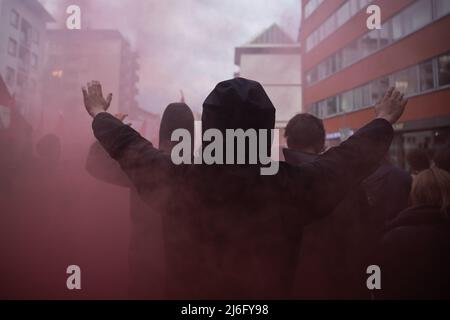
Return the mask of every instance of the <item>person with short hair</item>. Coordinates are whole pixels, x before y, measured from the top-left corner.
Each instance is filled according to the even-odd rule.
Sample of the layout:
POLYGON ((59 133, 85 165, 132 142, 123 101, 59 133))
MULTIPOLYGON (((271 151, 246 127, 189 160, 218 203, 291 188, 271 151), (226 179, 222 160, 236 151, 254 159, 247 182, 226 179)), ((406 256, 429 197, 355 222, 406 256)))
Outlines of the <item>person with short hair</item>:
POLYGON ((380 298, 387 299, 450 299, 450 254, 450 194, 450 174, 444 170, 434 167, 419 173, 414 180, 411 195, 412 206, 403 212, 389 225, 380 245, 379 251, 382 276, 382 290, 380 290, 380 298))

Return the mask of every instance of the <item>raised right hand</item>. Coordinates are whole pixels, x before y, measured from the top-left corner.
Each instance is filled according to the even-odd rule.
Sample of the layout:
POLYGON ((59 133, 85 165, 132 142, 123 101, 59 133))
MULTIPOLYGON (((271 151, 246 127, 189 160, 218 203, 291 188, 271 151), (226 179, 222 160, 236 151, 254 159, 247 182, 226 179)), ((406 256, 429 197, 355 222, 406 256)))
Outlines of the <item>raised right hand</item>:
POLYGON ((381 101, 375 105, 375 109, 376 117, 378 118, 385 119, 392 124, 394 124, 399 120, 403 114, 408 101, 398 90, 393 87, 391 87, 387 92, 381 101))

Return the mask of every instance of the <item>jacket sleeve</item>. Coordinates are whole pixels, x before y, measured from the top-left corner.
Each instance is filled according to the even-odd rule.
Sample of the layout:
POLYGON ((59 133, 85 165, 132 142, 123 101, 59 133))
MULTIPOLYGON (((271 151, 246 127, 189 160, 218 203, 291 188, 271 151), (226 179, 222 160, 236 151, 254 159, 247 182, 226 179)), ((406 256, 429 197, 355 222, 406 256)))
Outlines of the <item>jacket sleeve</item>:
POLYGON ((103 147, 113 159, 117 161, 122 169, 136 188, 139 193, 156 190, 167 183, 170 174, 173 167, 169 157, 153 147, 152 143, 145 139, 137 132, 129 126, 124 124, 113 116, 107 113, 101 113, 96 116, 92 125, 95 136, 103 147))
POLYGON ((310 212, 306 219, 305 223, 315 219, 319 219, 326 215, 331 213, 336 206, 344 199, 347 193, 355 189, 360 182, 374 171, 386 155, 393 139, 393 130, 392 126, 388 121, 381 119, 376 119, 356 132, 353 136, 338 146, 330 149, 322 155, 318 157, 316 161, 306 164, 300 166, 294 176, 297 175, 297 181, 301 181, 300 192, 305 193, 300 197, 305 200, 310 212))
POLYGON ((90 148, 88 154, 86 161, 86 169, 89 174, 93 177, 99 180, 109 184, 125 187, 130 187, 131 183, 128 177, 124 173, 121 169, 119 165, 115 160, 111 158, 99 142, 94 142, 90 148))

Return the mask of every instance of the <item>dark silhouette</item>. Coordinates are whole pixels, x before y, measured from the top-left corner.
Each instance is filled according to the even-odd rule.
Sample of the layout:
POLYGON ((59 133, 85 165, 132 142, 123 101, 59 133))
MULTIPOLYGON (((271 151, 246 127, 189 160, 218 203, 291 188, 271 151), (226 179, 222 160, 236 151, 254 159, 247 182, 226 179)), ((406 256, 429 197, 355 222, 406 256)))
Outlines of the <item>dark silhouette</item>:
POLYGON ((402 212, 389 226, 380 246, 380 265, 382 273, 382 289, 379 293, 381 298, 390 299, 450 299, 450 276, 448 271, 450 267, 450 202, 450 173, 435 167, 421 172, 414 180, 411 196, 414 206, 402 212))
POLYGON ((431 164, 430 158, 429 157, 426 151, 421 149, 414 149, 407 154, 407 162, 410 168, 410 171, 412 175, 416 175, 421 172, 430 168, 431 164))
POLYGON ((412 177, 406 171, 391 164, 387 155, 376 171, 365 180, 362 184, 365 190, 371 210, 374 212, 372 224, 375 233, 379 235, 390 221, 396 217, 396 215, 408 207, 409 203, 409 196, 412 184, 412 177))
MULTIPOLYGON (((361 186, 355 184, 354 188, 349 188, 346 196, 336 207, 329 216, 306 227, 304 231, 301 248, 301 252, 297 274, 295 296, 300 298, 329 299, 367 298, 367 291, 364 285, 365 281, 359 276, 364 267, 365 257, 369 249, 365 238, 370 227, 369 207, 365 193, 361 186)), ((289 164, 300 165, 314 162, 324 150, 326 134, 322 120, 310 114, 298 114, 288 122, 285 133, 288 148, 283 149, 284 158, 289 164)))
POLYGON ((450 147, 446 147, 438 150, 437 151, 434 157, 434 162, 436 166, 437 167, 444 170, 448 172, 450 172, 450 147))
MULTIPOLYGON (((118 163, 111 158, 98 142, 91 146, 86 165, 86 169, 90 174, 98 179, 111 184, 130 188, 130 212, 132 223, 129 260, 130 274, 130 296, 139 299, 163 298, 165 273, 163 245, 163 227, 161 218, 163 206, 168 199, 168 195, 164 190, 164 185, 153 195, 150 205, 141 200, 136 189, 121 169, 118 163)), ((161 121, 159 135, 159 149, 169 155, 173 146, 171 135, 177 129, 186 129, 194 136, 194 117, 190 108, 184 103, 172 103, 165 109, 161 121)), ((119 115, 118 120, 123 121, 125 117, 119 115)))
MULTIPOLYGON (((399 92, 391 88, 383 100, 375 108, 378 118, 358 131, 342 145, 323 154, 314 162, 298 166, 281 163, 277 175, 261 176, 261 165, 175 165, 167 154, 154 148, 152 144, 143 138, 134 130, 107 113, 111 98, 104 99, 100 83, 92 82, 83 90, 85 106, 89 114, 94 117, 93 126, 94 134, 112 158, 116 159, 144 199, 151 204, 156 191, 164 188, 170 193, 163 215, 169 293, 171 298, 281 298, 290 296, 296 267, 296 262, 304 226, 331 213, 333 209, 345 196, 347 190, 355 186, 375 168, 389 148, 393 135, 392 124, 400 118, 407 103, 399 92)), ((206 100, 202 118, 204 131, 210 128, 218 128, 222 133, 227 129, 273 129, 275 122, 275 109, 260 83, 240 78, 219 83, 206 100)))

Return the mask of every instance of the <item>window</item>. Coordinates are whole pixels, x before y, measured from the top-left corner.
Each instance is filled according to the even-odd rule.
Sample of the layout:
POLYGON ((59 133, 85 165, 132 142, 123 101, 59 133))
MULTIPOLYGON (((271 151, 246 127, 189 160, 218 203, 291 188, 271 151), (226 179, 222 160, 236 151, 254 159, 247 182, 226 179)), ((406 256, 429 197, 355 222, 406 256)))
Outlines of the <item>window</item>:
POLYGON ((36 54, 32 53, 31 58, 31 65, 33 68, 37 68, 38 66, 38 56, 36 54))
POLYGON ((40 43, 40 34, 38 30, 33 29, 32 31, 33 43, 38 44, 40 43))
POLYGON ((332 74, 338 72, 342 67, 342 59, 341 52, 337 52, 337 53, 331 56, 330 59, 331 66, 331 70, 330 70, 332 74))
POLYGON ((368 6, 368 4, 373 0, 359 0, 359 2, 360 8, 364 8, 368 6))
POLYGON ((305 19, 306 19, 321 5, 324 0, 311 0, 306 4, 305 9, 305 19))
POLYGON ((6 67, 5 81, 7 85, 12 86, 14 85, 15 81, 15 70, 12 68, 8 66, 9 67, 6 67))
POLYGON ((332 97, 334 98, 327 99, 326 104, 326 115, 329 116, 337 114, 338 112, 337 97, 332 97))
POLYGON ((438 58, 438 64, 439 72, 438 76, 439 80, 439 86, 443 86, 450 85, 450 54, 446 54, 438 58))
POLYGON ((10 13, 10 25, 17 29, 19 25, 19 18, 20 18, 18 13, 13 8, 10 13))
POLYGON ((307 77, 308 84, 312 84, 317 82, 318 81, 317 76, 317 68, 313 68, 312 70, 308 72, 307 77))
POLYGON ((319 64, 318 69, 318 79, 320 80, 324 79, 327 75, 327 60, 319 64))
POLYGON ((340 108, 342 112, 349 112, 353 110, 353 93, 352 91, 348 91, 348 92, 342 94, 341 97, 340 101, 341 103, 340 108))
POLYGON ((354 108, 355 110, 371 105, 370 98, 370 85, 365 85, 354 90, 354 108))
POLYGON ((420 90, 422 92, 427 91, 435 88, 434 82, 433 67, 433 63, 431 60, 419 65, 420 90))
POLYGON ((20 72, 18 72, 17 77, 17 86, 21 88, 25 88, 27 81, 27 77, 24 73, 20 72))
POLYGON ((362 87, 360 87, 353 90, 353 97, 354 109, 356 110, 362 107, 363 106, 362 97, 362 87))
POLYGON ((28 45, 31 44, 32 34, 32 28, 29 22, 26 20, 22 18, 21 23, 21 27, 20 34, 21 36, 20 41, 28 45))
POLYGON ((377 50, 378 48, 378 30, 373 30, 361 38, 360 42, 359 43, 361 57, 365 57, 371 54, 377 50))
POLYGON ((390 87, 389 78, 383 78, 381 79, 373 81, 370 85, 371 99, 370 105, 371 104, 375 104, 382 98, 389 88, 390 87))
POLYGON ((448 0, 435 0, 436 6, 436 10, 437 18, 443 17, 444 16, 450 13, 450 1, 448 0))
POLYGON ((350 3, 348 2, 347 1, 344 5, 339 8, 336 14, 337 16, 337 25, 340 26, 341 26, 347 22, 350 18, 350 3))
POLYGON ((418 82, 417 69, 414 65, 414 67, 401 71, 392 75, 392 80, 394 85, 399 91, 407 96, 412 95, 418 93, 418 82))
POLYGON ((321 100, 318 104, 318 117, 321 118, 325 118, 326 114, 326 110, 327 106, 326 100, 322 101, 321 100))
POLYGON ((405 35, 403 28, 404 22, 403 23, 404 17, 404 16, 405 15, 401 14, 396 16, 392 19, 392 37, 394 41, 395 41, 401 38, 405 35))
POLYGON ((405 36, 410 34, 428 24, 433 21, 432 14, 432 1, 428 0, 420 0, 408 8, 401 14, 403 17, 402 21, 403 21, 403 30, 405 36))
POLYGON ((9 38, 8 45, 8 54, 15 57, 17 56, 17 41, 11 38, 9 38))
POLYGON ((358 46, 356 40, 349 45, 344 48, 342 52, 342 57, 343 67, 348 66, 352 64, 357 61, 358 55, 358 46))
POLYGON ((392 34, 392 21, 388 21, 382 25, 382 29, 378 30, 379 32, 379 39, 380 43, 379 44, 380 48, 386 47, 387 46, 393 41, 392 34))
POLYGON ((20 46, 19 51, 19 58, 23 64, 28 65, 30 62, 31 56, 30 52, 26 47, 22 46, 20 46))
POLYGON ((29 79, 28 84, 30 92, 31 93, 35 93, 36 91, 37 86, 37 82, 33 79, 29 79))
POLYGON ((371 98, 371 88, 369 83, 361 88, 362 100, 362 107, 368 106, 372 105, 371 98))

